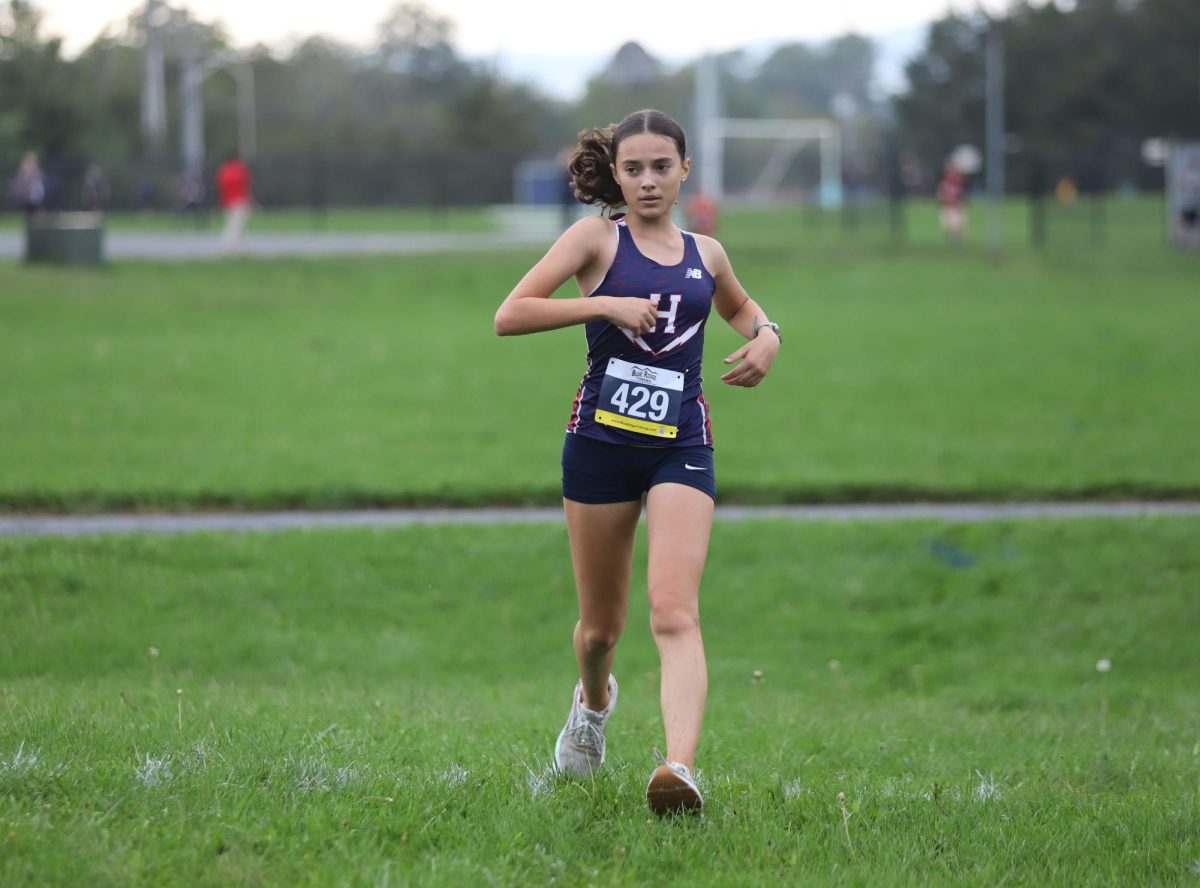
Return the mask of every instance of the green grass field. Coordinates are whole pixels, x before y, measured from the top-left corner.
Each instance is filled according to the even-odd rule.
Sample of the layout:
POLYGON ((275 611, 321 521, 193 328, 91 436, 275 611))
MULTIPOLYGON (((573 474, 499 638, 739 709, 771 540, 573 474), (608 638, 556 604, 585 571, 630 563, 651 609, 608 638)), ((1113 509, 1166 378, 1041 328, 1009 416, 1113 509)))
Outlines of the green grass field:
MULTIPOLYGON (((167 265, 120 262, 98 272, 0 265, 0 505, 9 510, 557 501, 560 436, 585 361, 581 330, 500 340, 490 330, 494 309, 539 253, 167 265)), ((802 217, 775 215, 730 218, 724 237, 742 280, 784 326, 786 343, 771 377, 757 391, 731 390, 716 381, 738 338, 717 319, 710 326, 705 372, 718 452, 718 474, 725 501, 797 501, 1044 497, 1195 496, 1200 492, 1200 305, 1195 258, 1130 244, 1102 252, 1017 252, 997 261, 981 250, 926 246, 902 251, 806 228, 802 217)))
MULTIPOLYGON (((1200 644, 1200 518, 965 524, 722 523, 716 526, 701 600, 712 687, 699 763, 708 805, 703 819, 656 822, 641 795, 660 738, 656 659, 640 583, 616 668, 623 687, 605 774, 588 785, 556 780, 549 765, 573 681, 574 588, 562 525, 0 540, 0 884, 189 885, 616 884, 1192 885, 1200 873, 1200 644)), ((492 312, 538 253, 205 264, 116 263, 96 272, 0 265, 0 511, 557 502, 562 427, 585 360, 581 330, 502 340, 491 333, 492 312)), ((1138 203, 1109 228, 1128 233, 1095 250, 1083 215, 1043 253, 1015 244, 1002 259, 983 250, 981 216, 963 250, 940 244, 932 213, 913 208, 903 251, 876 214, 855 224, 787 212, 727 217, 722 236, 742 280, 786 330, 775 371, 757 391, 725 389, 716 379, 738 339, 716 319, 705 356, 722 501, 1200 497, 1200 305, 1195 258, 1168 253, 1138 203)))
POLYGON ((641 795, 660 739, 655 655, 640 584, 615 667, 623 692, 609 731, 610 762, 593 785, 558 781, 547 770, 574 679, 569 637, 575 601, 562 526, 413 528, 397 531, 0 541, 0 883, 7 885, 561 884, 1128 885, 1193 884, 1200 861, 1200 739, 1194 677, 1200 673, 1199 520, 1179 519, 978 524, 804 525, 764 522, 717 525, 702 598, 711 692, 699 762, 708 811, 701 820, 654 822, 641 795))

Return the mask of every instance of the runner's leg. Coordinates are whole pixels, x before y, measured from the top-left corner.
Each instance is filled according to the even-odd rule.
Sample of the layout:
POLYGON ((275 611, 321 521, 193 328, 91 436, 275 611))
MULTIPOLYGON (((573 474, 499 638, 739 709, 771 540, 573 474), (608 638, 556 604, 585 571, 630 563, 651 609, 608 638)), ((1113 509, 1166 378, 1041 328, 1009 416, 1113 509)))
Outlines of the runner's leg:
POLYGON ((586 504, 564 499, 564 507, 570 540, 580 613, 574 632, 574 646, 583 685, 584 702, 589 709, 600 712, 608 705, 608 680, 615 656, 615 647, 624 627, 629 597, 632 557, 636 527, 641 511, 641 501, 600 504, 586 504))
POLYGON ((659 651, 661 670, 660 694, 667 748, 667 759, 693 768, 707 694, 707 673, 699 622, 698 596, 713 519, 714 500, 704 492, 678 483, 660 483, 651 488, 646 502, 649 539, 648 587, 652 631, 659 651))

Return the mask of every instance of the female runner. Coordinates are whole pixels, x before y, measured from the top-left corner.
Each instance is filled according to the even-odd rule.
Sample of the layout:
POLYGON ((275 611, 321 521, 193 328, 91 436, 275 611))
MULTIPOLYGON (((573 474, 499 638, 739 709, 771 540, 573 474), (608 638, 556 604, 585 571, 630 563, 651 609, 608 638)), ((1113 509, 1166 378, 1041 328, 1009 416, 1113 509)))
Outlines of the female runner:
POLYGON ((657 814, 700 809, 704 801, 692 775, 707 693, 707 674, 699 623, 698 597, 711 529, 716 491, 709 410, 701 389, 703 332, 711 306, 748 341, 724 360, 733 367, 720 379, 731 386, 754 387, 765 377, 780 346, 779 329, 740 285, 721 245, 715 239, 679 230, 671 215, 691 166, 682 129, 672 118, 656 110, 634 112, 613 128, 584 131, 569 166, 578 200, 610 208, 628 207, 624 217, 587 216, 568 229, 511 292, 495 314, 498 335, 526 334, 585 324, 588 368, 574 400, 562 456, 563 495, 580 611, 573 638, 579 673, 569 716, 555 746, 555 760, 560 772, 587 777, 600 767, 605 757, 605 727, 617 701, 618 685, 610 672, 627 614, 635 534, 644 494, 649 543, 648 584, 651 624, 661 663, 660 699, 666 736, 667 758, 653 771, 647 789, 648 804, 657 814), (571 276, 578 282, 580 298, 548 298, 571 276))

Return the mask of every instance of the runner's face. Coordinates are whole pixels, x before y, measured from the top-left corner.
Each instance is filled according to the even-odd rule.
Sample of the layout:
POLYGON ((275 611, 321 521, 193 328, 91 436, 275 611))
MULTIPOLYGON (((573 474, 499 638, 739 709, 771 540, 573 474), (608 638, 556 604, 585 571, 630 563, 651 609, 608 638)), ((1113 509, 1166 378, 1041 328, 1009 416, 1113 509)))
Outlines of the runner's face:
POLYGON ((622 191, 630 212, 649 219, 669 215, 678 197, 681 185, 690 170, 690 160, 681 159, 676 142, 668 137, 651 133, 640 133, 623 140, 619 146, 616 161, 612 166, 613 173, 622 191))

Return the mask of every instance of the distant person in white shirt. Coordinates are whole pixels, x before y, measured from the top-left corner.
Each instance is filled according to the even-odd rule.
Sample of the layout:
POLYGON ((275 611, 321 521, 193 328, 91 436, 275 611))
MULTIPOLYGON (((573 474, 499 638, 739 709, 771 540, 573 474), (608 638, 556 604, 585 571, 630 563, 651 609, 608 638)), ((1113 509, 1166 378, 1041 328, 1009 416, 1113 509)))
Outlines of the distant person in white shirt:
POLYGON ((28 220, 39 214, 43 209, 46 195, 45 180, 41 170, 37 154, 30 150, 24 156, 10 184, 10 192, 28 220))

